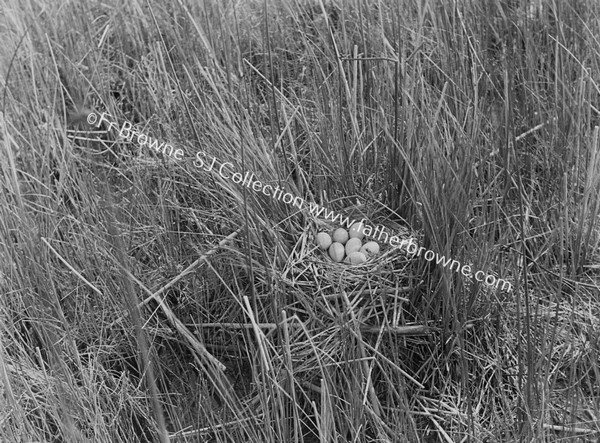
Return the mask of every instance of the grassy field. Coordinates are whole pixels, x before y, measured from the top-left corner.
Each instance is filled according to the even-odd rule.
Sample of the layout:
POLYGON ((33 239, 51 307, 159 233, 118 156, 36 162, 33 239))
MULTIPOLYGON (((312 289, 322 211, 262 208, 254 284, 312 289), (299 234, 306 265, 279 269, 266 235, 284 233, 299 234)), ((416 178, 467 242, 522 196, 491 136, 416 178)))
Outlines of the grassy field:
POLYGON ((2 105, 0 123, 0 441, 13 442, 595 442, 600 441, 600 3, 595 0, 217 0, 65 2, 0 0, 2 105), (315 234, 340 225, 197 166, 212 160, 340 214, 418 239, 419 245, 511 283, 510 292, 482 283, 433 262, 390 248, 364 266, 337 264, 316 248, 315 234), (167 145, 182 152, 178 159, 169 154, 167 145))

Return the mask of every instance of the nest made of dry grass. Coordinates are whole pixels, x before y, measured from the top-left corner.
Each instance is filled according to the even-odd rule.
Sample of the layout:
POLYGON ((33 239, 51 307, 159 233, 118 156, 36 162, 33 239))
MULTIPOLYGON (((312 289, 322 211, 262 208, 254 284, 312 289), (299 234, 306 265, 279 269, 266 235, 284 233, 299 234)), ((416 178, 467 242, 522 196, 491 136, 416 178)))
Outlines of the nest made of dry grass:
MULTIPOLYGON (((277 376, 283 384, 291 377, 298 389, 299 404, 307 404, 307 411, 311 410, 312 401, 324 396, 332 408, 350 416, 354 414, 364 417, 366 428, 373 430, 398 419, 389 412, 399 404, 409 404, 408 393, 411 388, 424 389, 420 381, 410 375, 411 369, 402 362, 408 362, 416 347, 428 344, 430 331, 427 326, 413 324, 407 309, 422 277, 414 274, 416 267, 405 250, 380 241, 380 254, 360 265, 333 262, 326 252, 318 249, 315 236, 322 231, 332 232, 339 226, 319 220, 311 220, 303 230, 292 249, 282 276, 289 289, 286 310, 286 345, 289 361, 279 358, 277 376), (391 394, 388 389, 390 385, 404 388, 391 394)), ((388 232, 396 234, 402 230, 390 223, 380 223, 388 232)))
MULTIPOLYGON (((402 325, 402 304, 409 302, 410 294, 418 285, 421 279, 414 273, 411 259, 404 248, 394 247, 379 240, 380 252, 377 256, 371 257, 363 264, 355 265, 342 262, 334 262, 325 251, 320 250, 317 245, 316 236, 318 232, 332 232, 339 226, 320 220, 313 220, 300 235, 289 257, 288 266, 284 277, 292 287, 296 288, 297 301, 304 306, 304 311, 325 313, 325 317, 337 317, 337 313, 351 309, 353 316, 363 325, 370 328, 377 327, 392 318, 394 328, 402 325)), ((387 232, 397 235, 401 231, 405 236, 408 231, 387 222, 385 226, 387 232)), ((328 321, 320 317, 319 321, 328 321)))

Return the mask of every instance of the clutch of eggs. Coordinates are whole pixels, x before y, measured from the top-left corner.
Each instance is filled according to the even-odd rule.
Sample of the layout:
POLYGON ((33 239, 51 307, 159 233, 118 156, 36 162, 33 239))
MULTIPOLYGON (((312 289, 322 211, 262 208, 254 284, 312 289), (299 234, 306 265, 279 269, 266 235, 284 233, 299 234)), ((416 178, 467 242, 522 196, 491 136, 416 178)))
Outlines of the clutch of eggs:
POLYGON ((364 233, 362 232, 363 228, 363 224, 359 222, 352 224, 348 232, 343 228, 339 228, 335 230, 332 236, 325 232, 318 233, 316 239, 318 245, 321 250, 327 251, 331 259, 335 262, 342 262, 345 258, 345 262, 351 264, 361 264, 367 261, 367 258, 379 254, 380 249, 378 244, 373 241, 369 241, 363 244, 364 233))

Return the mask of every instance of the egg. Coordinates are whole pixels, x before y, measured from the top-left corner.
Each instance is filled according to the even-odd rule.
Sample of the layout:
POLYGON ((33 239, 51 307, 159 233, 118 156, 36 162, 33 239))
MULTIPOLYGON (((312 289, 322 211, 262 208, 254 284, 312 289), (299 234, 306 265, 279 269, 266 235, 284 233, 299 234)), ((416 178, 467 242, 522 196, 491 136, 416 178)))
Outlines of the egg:
POLYGON ((360 222, 354 222, 350 228, 349 233, 349 237, 352 238, 357 238, 361 240, 364 238, 364 233, 363 231, 365 226, 364 223, 360 222))
POLYGON ((331 258, 334 262, 340 262, 344 259, 345 251, 344 247, 341 243, 337 242, 333 242, 330 246, 328 251, 331 258))
POLYGON ((324 232, 321 232, 317 234, 316 240, 318 245, 320 249, 324 251, 328 249, 332 243, 332 239, 331 239, 330 235, 324 232))
POLYGON ((343 246, 348 240, 349 236, 347 231, 343 228, 339 228, 334 231, 333 237, 333 241, 336 242, 341 243, 343 246))
POLYGON ((366 256, 361 252, 356 251, 351 253, 346 257, 346 262, 354 265, 357 264, 361 264, 366 262, 367 260, 366 256))
POLYGON ((379 244, 373 241, 372 241, 365 243, 360 250, 360 252, 361 252, 367 256, 370 256, 379 254, 380 250, 379 244))
POLYGON ((348 255, 353 252, 357 252, 360 251, 362 244, 361 240, 358 238, 350 238, 347 242, 345 246, 345 251, 347 256, 348 255))

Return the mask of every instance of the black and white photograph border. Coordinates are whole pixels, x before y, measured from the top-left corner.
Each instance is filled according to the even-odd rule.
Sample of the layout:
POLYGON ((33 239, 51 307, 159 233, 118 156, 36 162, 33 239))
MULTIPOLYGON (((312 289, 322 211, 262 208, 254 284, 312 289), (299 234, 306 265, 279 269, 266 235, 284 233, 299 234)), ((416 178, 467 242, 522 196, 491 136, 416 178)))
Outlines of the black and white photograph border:
POLYGON ((595 0, 153 0, 0 1, 0 81, 0 442, 298 442, 600 442, 600 3, 595 0))

